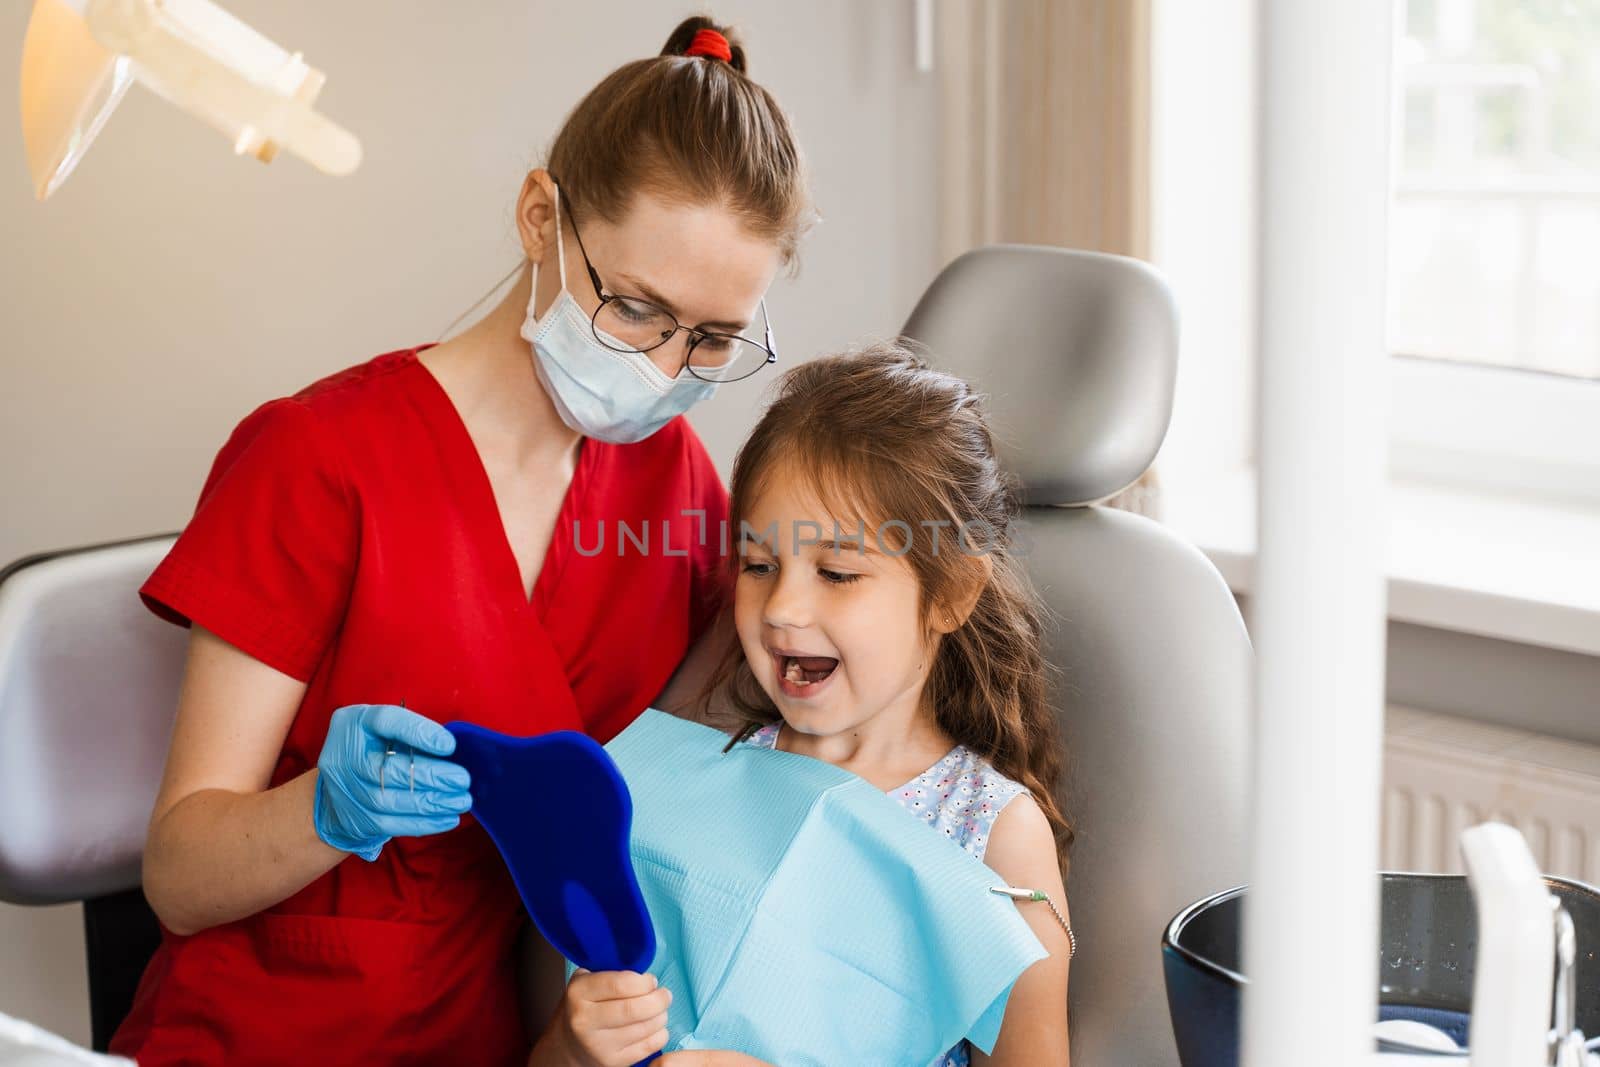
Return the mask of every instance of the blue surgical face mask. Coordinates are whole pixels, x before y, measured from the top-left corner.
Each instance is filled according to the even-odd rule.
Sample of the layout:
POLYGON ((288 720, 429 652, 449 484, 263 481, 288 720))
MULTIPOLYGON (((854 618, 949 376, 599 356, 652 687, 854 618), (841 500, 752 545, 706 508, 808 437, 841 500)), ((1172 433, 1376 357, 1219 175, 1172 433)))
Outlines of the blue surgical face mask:
MULTIPOLYGON (((585 436, 620 444, 643 440, 716 390, 716 384, 698 379, 685 367, 674 379, 665 375, 645 353, 612 350, 595 338, 590 318, 567 289, 558 188, 555 197, 557 250, 561 289, 541 319, 535 314, 539 268, 535 265, 527 312, 520 334, 532 347, 536 372, 565 424, 585 436)), ((611 344, 627 347, 610 337, 611 344)))

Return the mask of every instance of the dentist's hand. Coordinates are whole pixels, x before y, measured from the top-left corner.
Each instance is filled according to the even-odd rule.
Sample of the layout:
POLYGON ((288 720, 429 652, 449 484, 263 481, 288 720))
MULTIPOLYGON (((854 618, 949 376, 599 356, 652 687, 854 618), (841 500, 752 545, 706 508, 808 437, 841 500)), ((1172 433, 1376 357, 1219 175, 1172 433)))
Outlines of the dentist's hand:
POLYGON ((390 705, 348 705, 334 711, 319 761, 312 822, 320 839, 333 847, 374 861, 390 837, 427 835, 453 829, 471 805, 468 770, 441 757, 452 754, 456 740, 444 727, 410 710, 390 705))

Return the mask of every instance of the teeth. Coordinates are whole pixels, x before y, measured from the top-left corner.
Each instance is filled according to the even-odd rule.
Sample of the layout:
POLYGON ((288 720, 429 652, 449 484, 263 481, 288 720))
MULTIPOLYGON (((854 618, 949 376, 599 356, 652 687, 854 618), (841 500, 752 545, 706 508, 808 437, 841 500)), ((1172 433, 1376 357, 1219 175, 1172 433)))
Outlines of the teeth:
POLYGON ((785 658, 784 678, 791 683, 803 686, 812 684, 804 678, 797 660, 793 658, 785 658))

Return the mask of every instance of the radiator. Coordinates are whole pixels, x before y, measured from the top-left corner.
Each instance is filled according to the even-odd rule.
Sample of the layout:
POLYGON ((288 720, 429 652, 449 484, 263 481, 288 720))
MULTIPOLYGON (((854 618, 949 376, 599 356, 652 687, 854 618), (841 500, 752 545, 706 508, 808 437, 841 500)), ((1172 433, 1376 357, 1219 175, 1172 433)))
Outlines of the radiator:
POLYGON ((1513 825, 1522 832, 1543 872, 1600 886, 1600 748, 1505 727, 1390 706, 1386 726, 1381 858, 1383 869, 1424 872, 1463 873, 1458 842, 1462 830, 1490 819, 1513 825))

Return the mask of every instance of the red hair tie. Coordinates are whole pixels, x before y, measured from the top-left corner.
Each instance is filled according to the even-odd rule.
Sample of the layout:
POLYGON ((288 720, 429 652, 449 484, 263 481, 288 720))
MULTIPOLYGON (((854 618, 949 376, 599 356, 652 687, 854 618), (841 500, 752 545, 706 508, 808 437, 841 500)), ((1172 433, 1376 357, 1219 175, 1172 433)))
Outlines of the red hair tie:
POLYGON ((699 29, 684 54, 686 57, 709 56, 731 64, 732 52, 729 43, 723 34, 713 29, 699 29))

